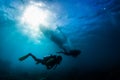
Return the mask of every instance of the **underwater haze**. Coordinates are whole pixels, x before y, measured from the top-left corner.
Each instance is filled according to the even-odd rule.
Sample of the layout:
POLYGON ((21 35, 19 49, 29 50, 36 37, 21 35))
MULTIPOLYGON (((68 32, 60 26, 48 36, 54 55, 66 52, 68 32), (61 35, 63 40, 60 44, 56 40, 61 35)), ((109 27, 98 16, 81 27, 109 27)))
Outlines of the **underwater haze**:
POLYGON ((120 0, 0 0, 0 80, 120 80, 120 0), (19 58, 24 55, 29 54, 27 53, 32 53, 37 57, 42 59, 45 56, 53 54, 56 55, 61 55, 63 59, 61 63, 57 66, 55 70, 51 69, 52 70, 47 70, 46 66, 41 64, 36 65, 34 60, 30 57, 22 62, 19 61, 19 58), (77 49, 81 51, 80 55, 76 57, 69 56, 64 54, 55 53, 62 50, 63 46, 68 50, 73 49, 77 49), (50 39, 53 32, 55 37, 56 42, 50 39), (59 34, 61 30, 62 34, 59 34))

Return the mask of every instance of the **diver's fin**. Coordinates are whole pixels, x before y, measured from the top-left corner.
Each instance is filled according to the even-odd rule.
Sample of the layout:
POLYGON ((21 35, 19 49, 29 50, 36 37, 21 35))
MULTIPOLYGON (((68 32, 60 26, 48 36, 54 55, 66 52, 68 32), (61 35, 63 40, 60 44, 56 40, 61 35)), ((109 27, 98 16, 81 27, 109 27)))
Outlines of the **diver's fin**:
POLYGON ((29 55, 27 55, 20 57, 19 60, 22 61, 26 59, 29 55))

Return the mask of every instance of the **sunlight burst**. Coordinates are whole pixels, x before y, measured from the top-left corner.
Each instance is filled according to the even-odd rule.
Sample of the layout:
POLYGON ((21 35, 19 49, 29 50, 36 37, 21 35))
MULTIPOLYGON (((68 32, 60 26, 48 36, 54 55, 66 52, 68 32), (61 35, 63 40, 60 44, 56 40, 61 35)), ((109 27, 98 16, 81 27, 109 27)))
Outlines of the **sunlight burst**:
POLYGON ((46 10, 43 10, 37 7, 38 6, 31 5, 29 6, 28 6, 23 14, 21 21, 24 23, 25 23, 32 26, 39 26, 40 24, 45 25, 47 25, 47 19, 49 14, 47 13, 50 13, 46 10))
POLYGON ((31 2, 31 4, 26 7, 21 17, 20 21, 23 25, 22 29, 23 27, 23 33, 24 33, 29 36, 33 39, 35 40, 35 38, 37 42, 39 37, 40 38, 41 37, 41 33, 42 33, 40 30, 40 25, 47 26, 50 24, 50 20, 52 20, 51 17, 51 11, 47 9, 48 8, 44 6, 46 5, 42 3, 37 4, 39 3, 31 2))

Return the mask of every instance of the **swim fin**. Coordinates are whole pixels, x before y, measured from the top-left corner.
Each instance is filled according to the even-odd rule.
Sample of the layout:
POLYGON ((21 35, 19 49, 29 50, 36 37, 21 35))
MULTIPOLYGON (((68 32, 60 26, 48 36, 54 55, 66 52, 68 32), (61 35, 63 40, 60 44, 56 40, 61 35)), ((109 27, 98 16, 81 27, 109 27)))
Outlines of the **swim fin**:
POLYGON ((22 61, 26 59, 29 55, 27 55, 20 57, 19 60, 22 61))

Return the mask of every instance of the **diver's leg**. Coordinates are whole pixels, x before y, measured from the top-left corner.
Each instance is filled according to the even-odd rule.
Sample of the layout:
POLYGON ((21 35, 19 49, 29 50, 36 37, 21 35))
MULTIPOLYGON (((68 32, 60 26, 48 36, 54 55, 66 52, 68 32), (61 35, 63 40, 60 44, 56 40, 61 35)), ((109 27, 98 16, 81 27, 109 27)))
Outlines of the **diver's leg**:
POLYGON ((41 63, 42 63, 42 59, 40 59, 36 58, 33 54, 29 53, 28 55, 32 57, 36 62, 36 64, 41 63))
POLYGON ((33 54, 29 53, 28 55, 32 57, 36 62, 37 60, 37 59, 33 54))
POLYGON ((29 53, 28 54, 19 58, 20 61, 22 61, 29 57, 30 56, 36 61, 36 65, 37 64, 42 62, 42 59, 40 59, 36 58, 33 54, 29 53))

